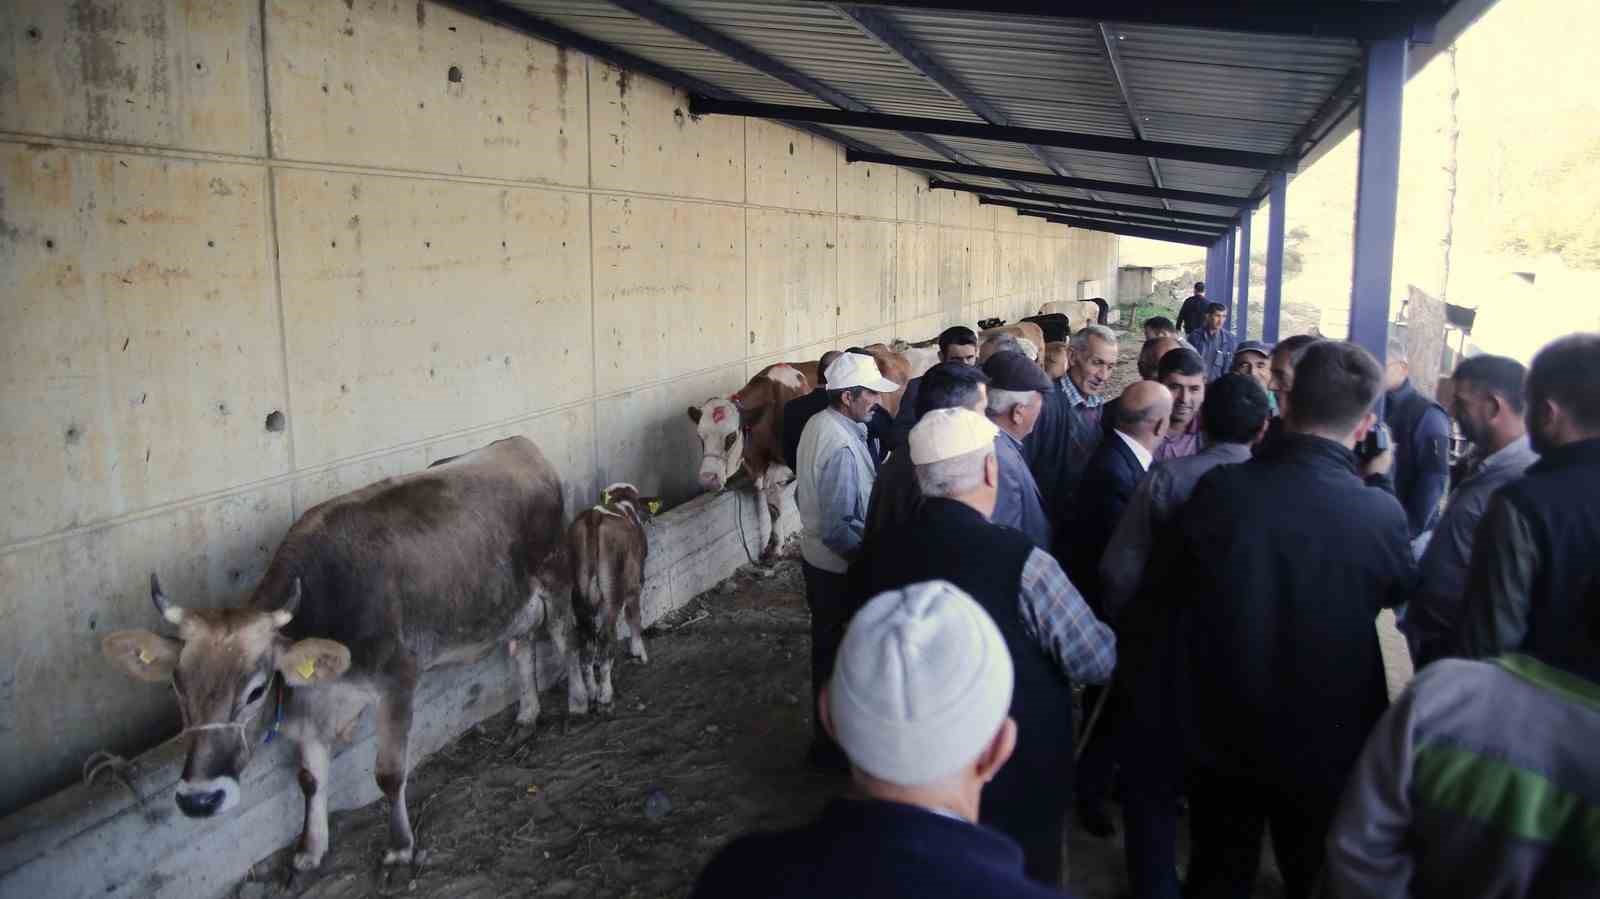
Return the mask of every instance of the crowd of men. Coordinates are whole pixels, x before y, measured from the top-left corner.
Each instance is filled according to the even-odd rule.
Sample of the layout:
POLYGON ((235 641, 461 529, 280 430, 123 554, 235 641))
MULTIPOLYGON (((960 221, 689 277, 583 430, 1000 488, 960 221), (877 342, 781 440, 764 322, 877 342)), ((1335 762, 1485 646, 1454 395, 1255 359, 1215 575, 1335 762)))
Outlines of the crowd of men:
POLYGON ((855 788, 804 829, 736 840, 703 873, 696 896, 1060 896, 1068 817, 1099 837, 1113 835, 1112 797, 1119 801, 1129 886, 1138 899, 1251 896, 1267 831, 1288 896, 1600 896, 1600 593, 1600 335, 1570 335, 1543 348, 1529 368, 1505 357, 1471 356, 1453 372, 1447 410, 1413 386, 1403 345, 1390 345, 1385 366, 1356 344, 1299 335, 1273 345, 1236 340, 1200 284, 1178 318, 1146 321, 1137 382, 1109 397, 1119 336, 1096 324, 1071 335, 1066 358, 1031 362, 1004 336, 985 344, 959 326, 938 336, 940 362, 908 385, 898 420, 869 429, 882 394, 895 389, 867 355, 848 351, 823 358, 824 390, 790 403, 806 594, 813 619, 814 764, 850 770, 855 788), (1375 620, 1394 608, 1419 674, 1391 706, 1375 620), (1451 420, 1471 446, 1451 477, 1451 420), (1186 807, 1191 845, 1181 869, 1177 834, 1186 807))

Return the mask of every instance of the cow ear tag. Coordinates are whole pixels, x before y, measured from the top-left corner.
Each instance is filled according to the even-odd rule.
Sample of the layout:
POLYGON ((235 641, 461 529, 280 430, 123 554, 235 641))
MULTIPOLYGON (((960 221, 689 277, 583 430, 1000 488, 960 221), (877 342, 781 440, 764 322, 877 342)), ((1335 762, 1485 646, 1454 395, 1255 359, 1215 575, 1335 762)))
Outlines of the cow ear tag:
POLYGON ((601 505, 609 505, 611 501, 610 495, 608 490, 602 492, 601 501, 601 505))
POLYGON ((661 502, 658 500, 650 500, 647 505, 650 514, 654 515, 660 512, 661 506, 661 502))
POLYGON ((316 660, 313 658, 307 658, 296 666, 296 671, 303 679, 308 681, 312 679, 316 671, 316 660))
POLYGON ((145 649, 141 648, 138 652, 137 656, 140 663, 144 665, 149 665, 155 658, 145 649))

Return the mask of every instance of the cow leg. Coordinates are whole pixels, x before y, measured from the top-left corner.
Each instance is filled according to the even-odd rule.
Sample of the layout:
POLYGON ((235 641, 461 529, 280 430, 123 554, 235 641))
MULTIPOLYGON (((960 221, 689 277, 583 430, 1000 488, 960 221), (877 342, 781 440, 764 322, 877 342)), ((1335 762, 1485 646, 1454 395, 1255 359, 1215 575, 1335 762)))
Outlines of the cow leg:
POLYGON ((591 692, 588 685, 593 680, 592 670, 593 648, 589 639, 580 637, 568 656, 568 716, 581 716, 588 714, 591 692))
POLYGON ((634 589, 624 602, 624 611, 627 624, 630 634, 630 655, 642 663, 648 663, 649 659, 644 645, 640 603, 640 590, 634 589))
POLYGON ((293 868, 298 871, 312 871, 319 867, 328 848, 328 820, 327 797, 330 752, 328 744, 318 739, 305 739, 298 744, 300 763, 298 778, 305 800, 305 816, 303 829, 297 850, 293 857, 293 868))
POLYGON ((765 525, 767 536, 762 555, 764 560, 768 560, 778 552, 780 543, 777 527, 782 511, 782 503, 785 493, 793 482, 794 473, 783 465, 773 465, 768 472, 761 490, 765 516, 765 525))
POLYGON ((535 655, 533 641, 531 635, 526 639, 515 640, 512 650, 513 659, 517 670, 519 689, 519 705, 516 721, 518 731, 531 732, 535 729, 540 712, 535 655))
POLYGON ((387 684, 381 693, 377 711, 377 730, 378 744, 375 770, 377 783, 389 803, 389 847, 382 861, 385 866, 411 863, 413 856, 414 838, 407 811, 405 791, 408 767, 408 745, 413 713, 415 676, 387 684))

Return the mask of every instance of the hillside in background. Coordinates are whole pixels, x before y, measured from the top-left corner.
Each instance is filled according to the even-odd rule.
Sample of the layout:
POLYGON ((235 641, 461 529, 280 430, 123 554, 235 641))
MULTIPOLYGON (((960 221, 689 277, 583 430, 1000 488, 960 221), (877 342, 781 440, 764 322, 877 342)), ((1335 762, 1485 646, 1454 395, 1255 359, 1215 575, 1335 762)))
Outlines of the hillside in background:
MULTIPOLYGON (((1575 329, 1600 329, 1600 188, 1600 97, 1592 87, 1600 78, 1600 62, 1591 49, 1600 42, 1600 5, 1559 0, 1502 0, 1408 83, 1406 94, 1396 253, 1390 306, 1398 311, 1411 286, 1480 312, 1473 338, 1478 348, 1527 358, 1544 340, 1575 329)), ((1317 307, 1322 333, 1340 337, 1347 332, 1358 139, 1354 133, 1290 181, 1287 222, 1301 266, 1285 278, 1285 303, 1317 307)), ((1126 238, 1121 241, 1121 264, 1201 268, 1202 252, 1190 247, 1126 238)), ((1268 216, 1264 206, 1252 222, 1257 241, 1256 279, 1264 276, 1260 253, 1268 216)))

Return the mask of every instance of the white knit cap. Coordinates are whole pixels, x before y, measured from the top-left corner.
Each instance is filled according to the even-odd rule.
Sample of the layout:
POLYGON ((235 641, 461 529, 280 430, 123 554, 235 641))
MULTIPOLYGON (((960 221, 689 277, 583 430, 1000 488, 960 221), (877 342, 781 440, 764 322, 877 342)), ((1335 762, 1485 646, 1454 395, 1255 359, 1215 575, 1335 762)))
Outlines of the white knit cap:
POLYGON ((910 432, 908 440, 911 461, 916 465, 923 465, 957 457, 987 447, 992 447, 999 429, 985 417, 967 409, 958 407, 931 410, 924 414, 910 432))
POLYGON ((1008 715, 1013 689, 1013 665, 1005 641, 985 610, 967 594, 946 581, 930 581, 879 594, 854 616, 840 645, 829 687, 828 706, 836 738, 855 767, 880 780, 910 788, 936 783, 974 762, 993 739, 1008 715))
POLYGON ((824 373, 827 390, 832 391, 854 388, 863 388, 880 393, 891 393, 900 389, 900 385, 882 375, 874 357, 844 351, 830 363, 824 373))

